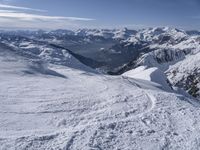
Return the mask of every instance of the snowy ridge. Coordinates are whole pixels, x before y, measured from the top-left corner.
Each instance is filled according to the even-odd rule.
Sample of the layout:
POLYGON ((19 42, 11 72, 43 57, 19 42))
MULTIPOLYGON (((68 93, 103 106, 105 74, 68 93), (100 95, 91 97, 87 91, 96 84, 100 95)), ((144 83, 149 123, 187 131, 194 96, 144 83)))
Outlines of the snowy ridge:
POLYGON ((167 83, 167 79, 165 75, 162 71, 157 68, 153 67, 155 68, 148 68, 144 66, 141 66, 137 68, 124 73, 123 76, 137 79, 146 80, 150 82, 152 82, 152 83, 156 88, 157 86, 159 90, 162 89, 166 91, 172 92, 172 89, 171 89, 169 84, 167 83))

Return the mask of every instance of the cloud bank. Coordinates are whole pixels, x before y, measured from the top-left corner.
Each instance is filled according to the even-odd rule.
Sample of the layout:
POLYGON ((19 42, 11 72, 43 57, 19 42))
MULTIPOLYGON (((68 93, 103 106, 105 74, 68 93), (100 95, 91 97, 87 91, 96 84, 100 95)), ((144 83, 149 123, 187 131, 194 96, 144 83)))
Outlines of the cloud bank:
POLYGON ((92 21, 95 19, 89 18, 74 17, 58 16, 54 16, 44 15, 42 14, 48 11, 44 10, 32 8, 17 6, 10 5, 0 4, 0 27, 3 28, 15 28, 20 29, 18 28, 25 29, 49 29, 68 28, 78 28, 85 22, 92 21))

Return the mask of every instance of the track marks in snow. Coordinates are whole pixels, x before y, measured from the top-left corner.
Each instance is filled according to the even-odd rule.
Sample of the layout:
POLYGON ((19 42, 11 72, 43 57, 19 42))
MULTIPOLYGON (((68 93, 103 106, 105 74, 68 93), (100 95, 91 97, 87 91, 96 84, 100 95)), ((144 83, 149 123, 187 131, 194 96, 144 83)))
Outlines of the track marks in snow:
POLYGON ((151 92, 146 92, 146 94, 148 98, 151 102, 151 107, 148 112, 152 110, 153 110, 156 105, 156 101, 157 101, 156 97, 153 95, 149 93, 151 92))
POLYGON ((126 77, 122 76, 123 79, 128 81, 130 83, 137 87, 143 91, 145 95, 146 95, 150 102, 151 103, 151 107, 148 108, 144 113, 150 112, 155 106, 157 100, 155 96, 149 92, 152 92, 147 90, 142 90, 143 88, 142 87, 139 83, 135 82, 133 81, 135 80, 130 80, 129 77, 126 77))

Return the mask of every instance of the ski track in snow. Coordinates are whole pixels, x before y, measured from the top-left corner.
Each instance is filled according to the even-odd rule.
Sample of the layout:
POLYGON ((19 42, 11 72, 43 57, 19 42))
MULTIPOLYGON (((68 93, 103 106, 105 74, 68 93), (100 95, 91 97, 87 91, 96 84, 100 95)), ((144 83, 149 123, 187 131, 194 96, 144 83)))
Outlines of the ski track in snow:
MULTIPOLYGON (((141 116, 146 113, 150 112, 155 106, 156 101, 157 101, 155 97, 149 92, 143 90, 143 91, 151 103, 151 106, 142 113, 138 115, 141 116)), ((126 77, 122 76, 122 78, 126 80, 132 84, 140 89, 142 89, 142 87, 138 84, 135 82, 129 80, 128 77, 126 77)))

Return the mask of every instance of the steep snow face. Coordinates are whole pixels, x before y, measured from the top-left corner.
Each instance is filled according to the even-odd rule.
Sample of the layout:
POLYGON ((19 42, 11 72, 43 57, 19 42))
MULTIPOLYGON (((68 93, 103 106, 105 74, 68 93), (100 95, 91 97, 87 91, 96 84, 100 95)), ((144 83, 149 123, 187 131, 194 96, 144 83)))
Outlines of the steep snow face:
POLYGON ((198 54, 193 54, 189 55, 183 60, 178 62, 174 65, 170 66, 168 70, 166 72, 171 83, 175 86, 177 86, 187 91, 187 92, 195 97, 200 98, 200 53, 196 53, 198 54))
MULTIPOLYGON (((29 58, 19 56, 9 50, 5 49, 0 51, 0 145, 0 149, 33 150, 38 149, 42 150, 49 149, 55 150, 60 149, 75 149, 105 149, 109 150, 118 149, 150 149, 154 150, 165 149, 198 149, 200 128, 199 103, 192 99, 189 99, 179 94, 171 93, 159 88, 155 83, 149 81, 148 74, 152 74, 156 69, 149 70, 141 69, 146 73, 146 77, 138 79, 134 78, 118 76, 114 77, 91 73, 86 71, 74 69, 66 66, 50 64, 46 67, 61 76, 37 73, 37 74, 26 73, 32 69, 26 64, 33 63, 29 58)), ((159 79, 160 73, 156 73, 159 79)))

